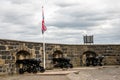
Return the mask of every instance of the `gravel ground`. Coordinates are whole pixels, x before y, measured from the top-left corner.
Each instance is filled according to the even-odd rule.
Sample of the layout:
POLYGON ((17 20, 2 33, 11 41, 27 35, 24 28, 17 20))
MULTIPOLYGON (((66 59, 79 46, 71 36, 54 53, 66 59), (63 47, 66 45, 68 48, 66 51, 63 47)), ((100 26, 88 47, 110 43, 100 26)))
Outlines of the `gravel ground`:
POLYGON ((0 78, 0 80, 71 80, 69 78, 63 75, 20 75, 18 76, 12 76, 6 77, 2 78, 4 77, 0 78))
POLYGON ((100 68, 101 67, 94 69, 89 69, 79 70, 79 72, 77 73, 71 73, 66 76, 68 76, 70 80, 120 80, 120 67, 104 67, 100 68))
POLYGON ((25 73, 24 75, 20 75, 4 76, 0 76, 0 80, 120 80, 120 66, 113 66, 111 67, 86 67, 78 68, 68 69, 70 70, 64 71, 60 70, 53 70, 47 71, 43 74, 31 74, 25 73), (67 74, 67 71, 69 72, 67 74), (64 74, 63 74, 64 72, 66 73, 64 74), (58 72, 57 74, 55 73, 58 72))

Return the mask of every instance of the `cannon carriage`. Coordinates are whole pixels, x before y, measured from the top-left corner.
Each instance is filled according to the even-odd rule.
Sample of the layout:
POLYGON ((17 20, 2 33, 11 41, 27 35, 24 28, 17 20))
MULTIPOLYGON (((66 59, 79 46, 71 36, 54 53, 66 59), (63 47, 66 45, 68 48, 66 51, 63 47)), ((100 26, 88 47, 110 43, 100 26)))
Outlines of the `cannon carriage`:
POLYGON ((86 60, 86 66, 91 66, 89 65, 98 66, 96 65, 102 66, 102 62, 104 58, 104 56, 99 56, 95 57, 87 57, 86 60))
POLYGON ((66 58, 53 58, 53 64, 55 68, 72 68, 74 66, 70 63, 70 59, 66 58))
POLYGON ((19 73, 22 74, 25 72, 32 73, 37 73, 39 71, 40 72, 44 72, 46 70, 40 65, 41 61, 42 60, 36 59, 25 59, 21 60, 17 60, 16 62, 16 65, 21 65, 23 66, 19 68, 19 73))

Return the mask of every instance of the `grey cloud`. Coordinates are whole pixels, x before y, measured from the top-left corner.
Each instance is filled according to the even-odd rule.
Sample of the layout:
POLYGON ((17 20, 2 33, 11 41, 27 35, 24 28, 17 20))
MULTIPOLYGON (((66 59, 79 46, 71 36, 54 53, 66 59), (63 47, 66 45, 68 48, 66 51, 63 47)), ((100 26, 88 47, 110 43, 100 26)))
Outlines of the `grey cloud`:
POLYGON ((19 4, 28 3, 32 0, 4 0, 4 2, 9 2, 15 4, 19 4))
MULTIPOLYGON (((93 2, 86 1, 82 1, 76 2, 79 0, 68 0, 62 1, 55 0, 51 1, 47 1, 42 3, 44 4, 45 2, 45 9, 46 7, 45 14, 45 20, 47 28, 48 28, 46 32, 45 33, 47 42, 51 42, 70 43, 82 43, 82 36, 84 31, 87 32, 88 35, 91 34, 95 35, 95 42, 98 43, 115 43, 119 42, 120 44, 120 34, 119 36, 120 28, 120 18, 120 6, 113 1, 113 4, 111 1, 107 0, 101 1, 103 0, 97 0, 101 2, 97 5, 96 3, 97 2, 93 0, 93 2), (103 5, 100 3, 104 3, 103 5), (53 28, 50 26, 54 26, 53 28), (53 13, 55 14, 50 14, 53 13)), ((36 41, 42 41, 41 34, 41 22, 38 22, 42 20, 40 19, 41 15, 41 9, 40 9, 42 2, 38 1, 40 0, 3 0, 1 1, 0 2, 0 25, 0 38, 7 38, 23 40, 36 41), (5 36, 2 35, 5 34, 5 36)))
POLYGON ((72 3, 70 2, 66 2, 66 3, 62 1, 63 2, 56 2, 55 5, 57 5, 57 6, 65 8, 66 7, 70 7, 80 5, 80 4, 76 2, 72 3))
POLYGON ((24 15, 18 16, 17 16, 14 14, 8 14, 10 15, 6 15, 3 19, 2 21, 8 23, 12 23, 21 25, 28 24, 25 22, 28 22, 24 20, 29 18, 25 18, 28 16, 22 16, 24 15))
POLYGON ((1 5, 1 9, 0 10, 2 13, 0 13, 0 16, 3 16, 2 19, 3 22, 10 23, 19 24, 23 24, 27 23, 28 19, 29 21, 32 16, 31 12, 29 12, 30 10, 25 7, 21 5, 16 5, 9 2, 10 3, 5 3, 5 1, 3 5, 1 5), (6 6, 7 5, 9 6, 6 6))
POLYGON ((113 33, 109 34, 102 34, 102 33, 98 35, 95 35, 94 40, 95 43, 99 44, 103 43, 104 44, 113 44, 118 43, 116 44, 120 43, 120 36, 119 38, 120 35, 118 34, 111 34, 113 33))
POLYGON ((78 7, 80 6, 68 7, 67 8, 63 6, 55 12, 56 14, 54 20, 47 24, 51 26, 66 27, 72 27, 74 26, 76 28, 84 27, 85 28, 90 27, 97 26, 104 23, 106 20, 110 20, 114 19, 119 18, 118 16, 120 16, 117 14, 120 13, 120 12, 110 11, 112 10, 102 10, 104 11, 99 10, 101 11, 97 10, 95 11, 88 8, 89 9, 83 8, 78 7), (117 17, 116 15, 118 15, 117 17))
POLYGON ((78 20, 80 21, 76 20, 75 21, 67 22, 61 21, 57 22, 53 22, 52 24, 52 21, 49 25, 48 23, 49 26, 54 26, 63 28, 64 27, 73 28, 74 29, 75 28, 84 29, 88 27, 92 27, 98 25, 97 23, 90 21, 82 21, 78 20))

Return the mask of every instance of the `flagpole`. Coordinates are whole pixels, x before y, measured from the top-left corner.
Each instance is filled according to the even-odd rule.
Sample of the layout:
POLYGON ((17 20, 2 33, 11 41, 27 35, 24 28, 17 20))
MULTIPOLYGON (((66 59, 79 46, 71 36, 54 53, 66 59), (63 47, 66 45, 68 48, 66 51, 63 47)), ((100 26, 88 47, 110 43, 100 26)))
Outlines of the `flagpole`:
POLYGON ((45 61, 46 63, 45 59, 46 61, 45 52, 45 38, 43 33, 43 59, 44 57, 43 62, 44 70, 46 67, 46 66, 45 63, 46 65, 45 61))
POLYGON ((45 70, 46 66, 45 63, 46 65, 46 61, 44 60, 46 60, 45 47, 45 40, 44 33, 46 30, 47 29, 45 25, 44 18, 44 14, 43 5, 42 8, 42 28, 43 40, 43 65, 45 70))

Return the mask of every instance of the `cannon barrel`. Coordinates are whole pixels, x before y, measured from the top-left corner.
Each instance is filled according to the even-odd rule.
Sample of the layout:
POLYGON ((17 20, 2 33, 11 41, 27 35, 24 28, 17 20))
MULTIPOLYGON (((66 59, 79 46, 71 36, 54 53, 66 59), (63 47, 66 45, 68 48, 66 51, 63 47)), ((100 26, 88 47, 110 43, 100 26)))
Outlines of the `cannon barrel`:
POLYGON ((89 65, 98 66, 96 65, 102 66, 102 62, 104 58, 104 56, 99 56, 95 57, 87 57, 86 60, 86 65, 89 66, 89 65))
POLYGON ((72 68, 74 66, 70 63, 70 59, 66 58, 53 58, 53 61, 54 67, 59 68, 57 67, 64 68, 72 68))
POLYGON ((34 72, 32 73, 37 73, 38 71, 43 72, 46 70, 40 65, 41 61, 40 59, 24 59, 22 60, 16 60, 16 65, 18 65, 22 64, 22 68, 19 68, 19 73, 22 74, 25 72, 30 72, 28 73, 34 72))

